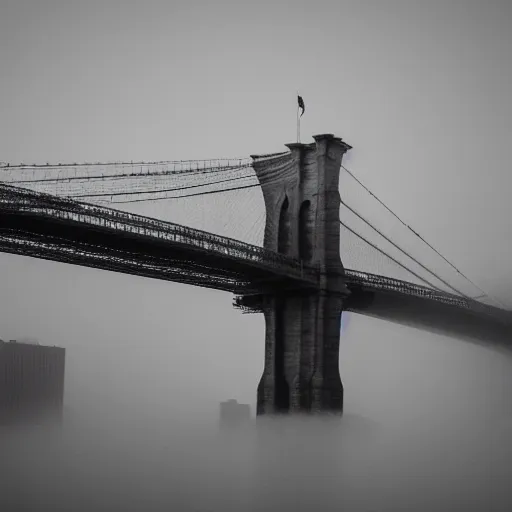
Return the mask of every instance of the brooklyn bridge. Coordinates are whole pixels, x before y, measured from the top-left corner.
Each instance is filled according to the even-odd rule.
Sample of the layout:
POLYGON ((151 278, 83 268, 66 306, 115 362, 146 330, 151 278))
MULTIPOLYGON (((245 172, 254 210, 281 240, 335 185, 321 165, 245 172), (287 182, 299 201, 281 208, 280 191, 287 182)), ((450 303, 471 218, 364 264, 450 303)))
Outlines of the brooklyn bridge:
POLYGON ((512 313, 491 298, 381 201, 344 166, 342 160, 351 147, 340 138, 325 134, 314 136, 313 144, 287 143, 287 151, 241 159, 41 165, 3 164, 0 168, 0 251, 9 253, 227 291, 234 295, 234 306, 245 313, 262 313, 265 317, 265 364, 258 387, 257 414, 342 412, 344 392, 338 366, 341 318, 345 310, 480 343, 512 346, 512 313), (186 226, 105 206, 104 203, 131 203, 140 201, 173 200, 260 186, 265 206, 265 225, 261 246, 186 226), (427 260, 416 258, 373 224, 340 186, 340 172, 346 173, 406 229, 447 263, 460 284, 432 270, 427 260), (380 261, 381 272, 364 266, 369 257, 380 261), (350 219, 368 228, 374 237, 363 236, 350 219))

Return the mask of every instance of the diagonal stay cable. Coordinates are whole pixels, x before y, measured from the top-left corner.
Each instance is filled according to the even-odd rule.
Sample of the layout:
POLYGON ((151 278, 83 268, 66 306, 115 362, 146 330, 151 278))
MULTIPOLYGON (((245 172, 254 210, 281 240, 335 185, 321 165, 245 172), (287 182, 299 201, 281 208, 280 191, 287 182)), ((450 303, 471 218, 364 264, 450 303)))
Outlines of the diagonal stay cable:
POLYGON ((372 228, 376 232, 392 245, 428 272, 433 276, 452 290, 464 297, 469 298, 468 296, 458 290, 440 277, 434 272, 424 265, 419 261, 399 246, 374 226, 366 219, 361 215, 342 200, 341 199, 340 203, 344 206, 360 219, 372 228))
POLYGON ((351 232, 359 238, 375 249, 379 252, 383 254, 395 263, 423 282, 429 285, 430 287, 439 291, 442 293, 446 293, 443 290, 431 283, 408 268, 403 264, 372 243, 359 234, 340 220, 340 224, 342 225, 351 232))
POLYGON ((452 263, 446 258, 436 249, 430 244, 420 235, 407 224, 385 204, 370 190, 348 169, 342 165, 340 166, 361 186, 397 219, 402 224, 431 249, 462 276, 465 279, 479 290, 484 296, 492 298, 494 300, 503 307, 506 308, 500 301, 493 297, 488 294, 481 288, 464 274, 452 263))

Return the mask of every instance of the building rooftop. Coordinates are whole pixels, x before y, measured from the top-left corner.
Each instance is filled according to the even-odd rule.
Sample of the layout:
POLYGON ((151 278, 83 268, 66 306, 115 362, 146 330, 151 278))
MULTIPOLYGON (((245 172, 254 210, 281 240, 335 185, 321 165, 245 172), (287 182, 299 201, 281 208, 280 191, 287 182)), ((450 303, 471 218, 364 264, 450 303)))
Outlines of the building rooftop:
POLYGON ((58 347, 54 345, 41 345, 41 343, 37 341, 33 340, 26 339, 18 340, 8 340, 8 341, 0 339, 0 344, 8 345, 11 344, 21 345, 40 346, 46 348, 61 348, 63 347, 58 347))

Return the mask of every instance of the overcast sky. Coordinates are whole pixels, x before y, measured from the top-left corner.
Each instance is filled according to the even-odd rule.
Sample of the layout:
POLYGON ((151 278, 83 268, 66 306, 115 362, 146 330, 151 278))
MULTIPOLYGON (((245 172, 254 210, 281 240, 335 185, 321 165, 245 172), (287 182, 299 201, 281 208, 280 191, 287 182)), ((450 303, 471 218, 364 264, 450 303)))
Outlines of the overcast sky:
MULTIPOLYGON (((284 150, 284 144, 295 140, 296 90, 300 90, 307 108, 302 123, 302 141, 309 142, 314 133, 335 133, 354 147, 344 162, 377 195, 481 288, 512 308, 510 170, 512 51, 512 4, 506 0, 477 1, 263 1, 50 1, 2 0, 0 8, 0 161, 17 163, 181 159, 233 157, 284 150)), ((0 256, 0 338, 31 336, 43 343, 67 347, 66 404, 72 409, 97 406, 146 409, 165 403, 185 418, 216 421, 219 401, 232 397, 255 407, 256 389, 263 367, 264 317, 241 314, 231 308, 232 297, 225 293, 4 254, 0 256)), ((339 356, 347 410, 383 423, 445 418, 464 424, 466 419, 497 413, 512 414, 505 392, 512 383, 512 363, 490 350, 352 314, 346 320, 339 356)), ((171 221, 191 217, 196 225, 242 239, 261 236, 263 224, 261 192, 257 190, 180 204, 142 205, 136 210, 171 221)), ((366 202, 360 210, 375 219, 378 210, 366 202)))

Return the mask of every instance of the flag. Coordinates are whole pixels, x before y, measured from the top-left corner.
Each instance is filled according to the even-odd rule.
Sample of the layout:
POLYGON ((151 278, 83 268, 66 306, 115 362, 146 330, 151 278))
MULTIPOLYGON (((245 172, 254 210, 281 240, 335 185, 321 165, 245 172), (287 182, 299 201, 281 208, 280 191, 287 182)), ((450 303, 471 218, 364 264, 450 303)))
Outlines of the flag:
POLYGON ((302 112, 300 116, 301 118, 304 113, 305 109, 305 107, 304 102, 302 97, 300 96, 298 96, 298 105, 302 110, 302 112))

